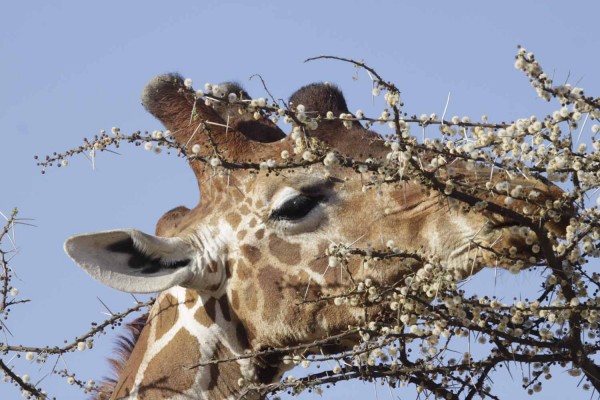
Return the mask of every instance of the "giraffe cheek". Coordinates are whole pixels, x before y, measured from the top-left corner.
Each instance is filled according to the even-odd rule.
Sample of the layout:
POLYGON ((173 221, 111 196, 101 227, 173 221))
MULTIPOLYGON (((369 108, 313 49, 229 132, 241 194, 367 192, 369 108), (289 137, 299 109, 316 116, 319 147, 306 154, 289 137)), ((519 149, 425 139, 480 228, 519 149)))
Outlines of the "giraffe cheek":
POLYGON ((240 247, 240 248, 242 255, 251 263, 249 264, 253 264, 259 261, 262 257, 261 250, 257 247, 245 244, 241 246, 240 247))
POLYGON ((237 230, 238 227, 241 221, 241 218, 239 214, 235 212, 230 212, 232 213, 227 214, 226 219, 227 223, 230 225, 233 230, 237 230))
POLYGON ((260 291, 257 293, 247 293, 251 296, 260 296, 262 299, 262 319, 267 322, 272 322, 277 319, 280 309, 276 307, 282 303, 282 298, 285 299, 289 290, 289 288, 284 287, 284 276, 282 271, 271 266, 263 266, 259 271, 257 278, 260 283, 260 291))
POLYGON ((249 281, 254 275, 254 270, 248 266, 248 265, 245 261, 241 259, 237 261, 235 268, 235 273, 231 275, 237 280, 244 282, 249 281))
POLYGON ((275 234, 271 234, 268 238, 269 248, 270 253, 276 257, 278 261, 287 265, 295 265, 299 263, 301 259, 301 248, 300 244, 296 243, 291 243, 284 240, 275 234))

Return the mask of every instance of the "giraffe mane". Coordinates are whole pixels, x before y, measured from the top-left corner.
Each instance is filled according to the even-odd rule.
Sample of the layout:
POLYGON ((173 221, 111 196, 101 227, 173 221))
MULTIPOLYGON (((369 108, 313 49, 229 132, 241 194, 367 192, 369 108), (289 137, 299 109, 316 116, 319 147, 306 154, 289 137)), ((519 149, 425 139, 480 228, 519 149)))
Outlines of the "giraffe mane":
POLYGON ((122 334, 118 336, 114 351, 116 356, 108 359, 113 377, 104 377, 98 386, 98 392, 88 400, 109 400, 113 392, 118 381, 118 378, 122 373, 147 321, 148 313, 145 313, 131 322, 127 323, 122 334))

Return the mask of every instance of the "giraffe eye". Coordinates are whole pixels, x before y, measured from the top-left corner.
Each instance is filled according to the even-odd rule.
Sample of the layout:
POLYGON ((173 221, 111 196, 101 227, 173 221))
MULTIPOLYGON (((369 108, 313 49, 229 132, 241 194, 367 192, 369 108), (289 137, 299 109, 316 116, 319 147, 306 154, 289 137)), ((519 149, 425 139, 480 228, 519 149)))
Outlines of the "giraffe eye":
POLYGON ((311 197, 301 194, 286 201, 271 213, 270 218, 276 220, 284 220, 291 221, 300 219, 306 216, 323 198, 322 196, 315 197, 311 197))

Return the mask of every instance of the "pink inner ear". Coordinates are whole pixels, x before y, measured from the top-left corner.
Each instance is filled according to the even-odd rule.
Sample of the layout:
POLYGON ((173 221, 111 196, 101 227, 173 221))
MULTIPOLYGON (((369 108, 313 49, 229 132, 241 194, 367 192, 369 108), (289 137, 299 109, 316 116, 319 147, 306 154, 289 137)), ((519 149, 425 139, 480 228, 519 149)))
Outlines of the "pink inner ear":
POLYGON ((66 240, 64 248, 69 257, 96 280, 108 286, 121 291, 139 293, 150 293, 162 291, 190 280, 194 275, 191 266, 191 253, 180 239, 174 238, 159 238, 131 229, 126 230, 116 230, 73 236, 66 240))

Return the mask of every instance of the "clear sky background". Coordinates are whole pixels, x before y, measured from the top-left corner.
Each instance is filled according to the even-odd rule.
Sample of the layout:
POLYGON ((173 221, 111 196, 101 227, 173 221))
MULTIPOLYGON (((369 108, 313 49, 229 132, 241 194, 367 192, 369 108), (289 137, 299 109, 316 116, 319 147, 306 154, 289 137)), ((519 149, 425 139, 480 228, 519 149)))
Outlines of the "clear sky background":
MULTIPOLYGON (((132 297, 101 286, 72 264, 62 250, 64 238, 76 233, 132 227, 151 232, 162 213, 178 205, 195 206, 199 195, 190 169, 177 156, 155 155, 136 148, 120 148, 121 156, 102 152, 97 159, 95 172, 84 157, 71 159, 68 168, 52 169, 42 176, 33 158, 75 147, 102 129, 118 126, 124 133, 162 128, 140 105, 140 93, 146 82, 157 74, 176 70, 200 87, 205 83, 238 80, 255 96, 265 95, 259 82, 248 77, 260 72, 276 97, 287 97, 303 84, 325 80, 338 84, 345 92, 350 108, 380 114, 382 103, 371 104, 369 78, 348 65, 334 62, 302 63, 307 57, 326 54, 363 59, 400 88, 408 113, 442 113, 449 91, 452 95, 447 115, 468 115, 477 120, 485 113, 493 122, 546 113, 557 108, 538 100, 523 74, 512 68, 518 43, 535 52, 548 73, 554 73, 556 82, 578 82, 589 94, 600 95, 598 23, 600 16, 599 1, 369 1, 201 1, 166 2, 150 1, 4 1, 0 9, 0 211, 6 214, 16 205, 22 217, 34 218, 35 227, 17 227, 16 238, 20 253, 11 264, 20 278, 13 283, 31 303, 14 308, 7 323, 13 335, 8 343, 28 345, 59 345, 88 329, 90 322, 104 319, 98 296, 113 310, 122 310, 132 304, 132 297)), ((80 379, 98 379, 109 371, 105 358, 110 355, 113 337, 97 338, 95 351, 69 355, 67 363, 80 379)), ((536 284, 535 276, 501 274, 493 285, 494 275, 488 272, 469 284, 496 295, 509 286, 511 296, 536 284)), ((570 396, 577 382, 562 372, 537 397, 544 399, 562 399, 570 396)), ((339 384, 326 398, 376 398, 373 384, 339 384)), ((519 388, 520 370, 513 367, 514 384, 508 374, 498 375, 502 398, 524 398, 528 396, 519 388)), ((81 399, 81 393, 66 384, 63 379, 47 378, 42 385, 60 399, 81 399)), ((30 373, 34 382, 49 371, 19 362, 16 373, 30 373)), ((10 384, 0 383, 0 400, 21 397, 10 384)), ((397 397, 415 399, 415 391, 395 391, 397 397)), ((389 391, 378 386, 378 399, 390 399, 389 391)), ((586 398, 580 390, 574 398, 586 398)))

